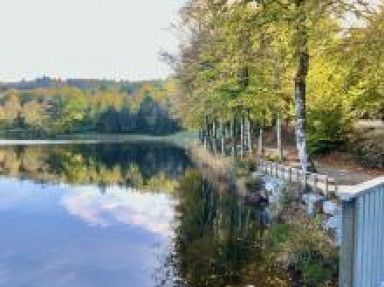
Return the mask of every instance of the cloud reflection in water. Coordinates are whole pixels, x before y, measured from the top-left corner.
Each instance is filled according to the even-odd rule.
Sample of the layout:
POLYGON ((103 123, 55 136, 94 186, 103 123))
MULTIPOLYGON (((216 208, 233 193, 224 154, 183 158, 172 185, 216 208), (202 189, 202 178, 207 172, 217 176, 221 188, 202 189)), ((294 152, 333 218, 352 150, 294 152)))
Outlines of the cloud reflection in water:
POLYGON ((87 186, 85 187, 78 187, 72 188, 70 192, 65 193, 61 199, 61 203, 71 215, 80 218, 91 226, 106 227, 123 224, 132 225, 140 227, 147 231, 164 236, 172 236, 172 222, 175 216, 171 197, 167 194, 153 193, 144 193, 131 189, 127 189, 115 186, 107 188, 105 193, 100 193, 98 187, 94 186, 87 186))

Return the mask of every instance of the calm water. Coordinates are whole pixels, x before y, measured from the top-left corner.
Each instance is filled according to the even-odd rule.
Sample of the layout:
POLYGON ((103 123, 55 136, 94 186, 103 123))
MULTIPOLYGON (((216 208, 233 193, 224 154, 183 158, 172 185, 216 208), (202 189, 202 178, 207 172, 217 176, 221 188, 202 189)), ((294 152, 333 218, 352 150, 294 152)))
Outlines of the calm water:
POLYGON ((117 286, 147 287, 158 286, 246 286, 289 286, 285 277, 262 257, 264 247, 261 239, 266 229, 262 222, 265 210, 244 205, 237 197, 229 192, 220 192, 206 180, 202 173, 192 168, 184 149, 161 143, 112 144, 0 147, 0 286, 12 287, 43 286, 117 286))

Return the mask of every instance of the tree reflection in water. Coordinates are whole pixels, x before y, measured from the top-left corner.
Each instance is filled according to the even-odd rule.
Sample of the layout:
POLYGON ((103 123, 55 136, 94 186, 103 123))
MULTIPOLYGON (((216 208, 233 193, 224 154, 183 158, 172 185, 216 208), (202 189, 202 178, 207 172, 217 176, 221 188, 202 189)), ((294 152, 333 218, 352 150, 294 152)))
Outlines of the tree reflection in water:
POLYGON ((0 148, 0 174, 21 178, 26 178, 45 183, 96 184, 103 188, 113 185, 127 186, 141 190, 157 190, 174 191, 177 179, 190 164, 184 149, 163 143, 135 142, 133 143, 113 144, 77 145, 47 146, 17 146, 0 148))
POLYGON ((179 183, 179 204, 177 208, 178 216, 178 224, 175 231, 174 250, 158 273, 158 286, 267 286, 290 286, 287 276, 277 267, 270 263, 265 255, 263 234, 266 226, 261 223, 265 218, 265 209, 261 206, 255 207, 244 205, 242 200, 233 192, 216 192, 208 181, 204 180, 199 170, 189 169, 179 183))

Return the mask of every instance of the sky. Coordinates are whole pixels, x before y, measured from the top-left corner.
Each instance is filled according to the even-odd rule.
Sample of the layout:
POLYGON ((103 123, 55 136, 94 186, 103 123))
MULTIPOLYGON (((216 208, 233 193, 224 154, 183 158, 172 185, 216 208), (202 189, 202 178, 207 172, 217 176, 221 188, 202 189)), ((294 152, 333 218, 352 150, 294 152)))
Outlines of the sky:
POLYGON ((170 73, 169 67, 159 59, 159 52, 163 50, 177 52, 177 39, 170 29, 172 23, 176 18, 178 9, 182 6, 182 0, 0 0, 0 81, 15 81, 23 79, 29 80, 37 77, 46 76, 61 78, 91 78, 123 80, 135 80, 161 78, 167 77, 170 73))

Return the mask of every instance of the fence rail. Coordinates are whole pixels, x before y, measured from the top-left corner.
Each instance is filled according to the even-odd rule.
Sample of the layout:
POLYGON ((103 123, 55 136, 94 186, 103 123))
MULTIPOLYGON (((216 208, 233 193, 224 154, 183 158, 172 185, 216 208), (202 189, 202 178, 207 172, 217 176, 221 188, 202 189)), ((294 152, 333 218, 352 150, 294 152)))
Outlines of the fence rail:
POLYGON ((264 173, 286 181, 293 182, 301 183, 305 186, 311 186, 315 188, 315 189, 319 189, 326 194, 330 192, 338 192, 338 186, 335 180, 327 175, 319 174, 320 173, 304 172, 298 168, 286 166, 273 162, 260 159, 257 162, 258 170, 264 173))
POLYGON ((340 287, 384 287, 384 176, 371 181, 354 186, 345 191, 341 191, 339 194, 342 200, 342 238, 340 268, 340 287))

